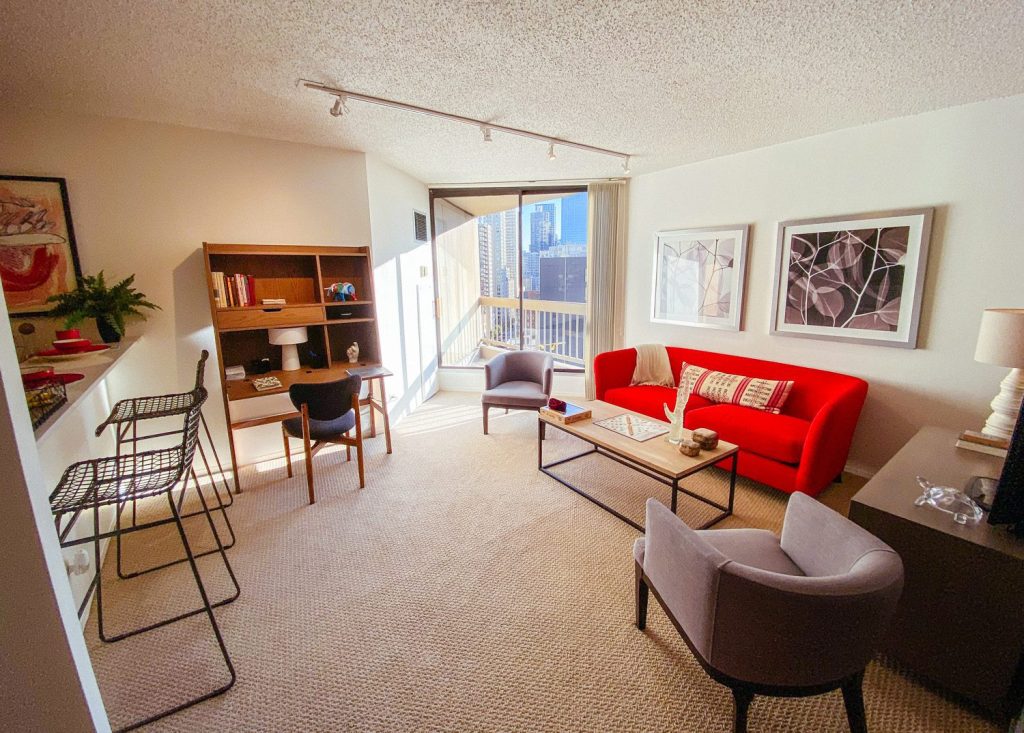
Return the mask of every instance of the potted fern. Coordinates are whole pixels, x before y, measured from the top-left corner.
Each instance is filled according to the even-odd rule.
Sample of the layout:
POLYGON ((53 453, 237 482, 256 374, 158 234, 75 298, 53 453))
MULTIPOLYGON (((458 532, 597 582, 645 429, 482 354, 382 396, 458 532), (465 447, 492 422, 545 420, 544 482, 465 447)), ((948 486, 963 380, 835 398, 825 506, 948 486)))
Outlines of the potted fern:
POLYGON ((105 343, 118 343, 124 335, 126 317, 147 317, 140 309, 160 309, 157 305, 149 302, 144 294, 133 288, 134 274, 108 288, 102 270, 98 275, 79 278, 77 289, 50 297, 47 301, 57 303, 50 312, 52 316, 65 318, 65 328, 73 328, 87 318, 94 318, 101 337, 105 343))

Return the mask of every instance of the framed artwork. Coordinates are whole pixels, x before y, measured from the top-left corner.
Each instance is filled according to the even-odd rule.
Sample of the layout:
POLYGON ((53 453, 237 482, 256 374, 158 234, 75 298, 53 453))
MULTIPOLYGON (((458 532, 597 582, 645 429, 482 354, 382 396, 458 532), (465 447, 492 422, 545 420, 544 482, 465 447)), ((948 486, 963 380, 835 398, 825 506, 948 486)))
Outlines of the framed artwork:
POLYGON ((10 316, 45 316, 54 305, 47 303, 48 297, 75 289, 81 272, 76 248, 65 179, 57 178, 0 175, 0 277, 10 316))
POLYGON ((915 348, 933 211, 929 208, 837 217, 781 222, 778 229, 777 264, 773 292, 772 334, 915 348))
POLYGON ((746 252, 749 226, 741 225, 698 229, 683 229, 659 232, 656 236, 652 294, 652 322, 740 331, 746 252))

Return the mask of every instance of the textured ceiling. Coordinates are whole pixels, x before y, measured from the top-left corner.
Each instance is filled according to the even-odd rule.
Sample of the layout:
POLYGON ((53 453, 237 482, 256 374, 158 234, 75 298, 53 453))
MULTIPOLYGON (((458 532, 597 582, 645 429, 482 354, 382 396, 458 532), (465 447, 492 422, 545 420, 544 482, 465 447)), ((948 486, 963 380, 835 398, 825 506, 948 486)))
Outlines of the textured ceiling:
POLYGON ((830 2, 711 0, 684 2, 431 1, 367 2, 196 0, 5 0, 0 33, 0 97, 7 109, 27 106, 150 120, 372 152, 427 183, 562 179, 622 175, 619 161, 564 148, 549 162, 544 144, 497 134, 486 144, 476 128, 350 101, 351 114, 338 119, 327 115, 330 97, 295 86, 299 77, 634 154, 634 174, 898 116, 1024 92, 1024 3, 1020 0, 932 1, 834 0, 830 2))

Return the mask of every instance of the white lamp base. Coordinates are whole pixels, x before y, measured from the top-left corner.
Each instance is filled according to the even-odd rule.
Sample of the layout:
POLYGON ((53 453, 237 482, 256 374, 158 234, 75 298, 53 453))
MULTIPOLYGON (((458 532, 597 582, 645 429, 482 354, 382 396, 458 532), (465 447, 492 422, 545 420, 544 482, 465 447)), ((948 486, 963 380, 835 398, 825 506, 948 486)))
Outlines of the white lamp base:
POLYGON ((1000 391, 990 404, 993 411, 982 429, 982 433, 989 436, 1007 440, 1011 438, 1019 413, 1024 393, 1024 373, 1021 369, 1013 368, 1000 384, 1000 391))
POLYGON ((282 371, 295 371, 301 368, 296 344, 286 344, 282 346, 282 371))

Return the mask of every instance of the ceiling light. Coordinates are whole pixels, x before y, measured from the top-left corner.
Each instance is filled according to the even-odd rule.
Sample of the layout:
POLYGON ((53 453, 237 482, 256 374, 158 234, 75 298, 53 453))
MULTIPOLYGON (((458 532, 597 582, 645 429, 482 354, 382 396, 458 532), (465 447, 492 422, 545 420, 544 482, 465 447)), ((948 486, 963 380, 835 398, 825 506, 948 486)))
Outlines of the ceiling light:
POLYGON ((625 174, 630 174, 630 161, 629 156, 626 156, 623 161, 623 170, 625 174))
POLYGON ((298 79, 297 84, 305 88, 315 90, 335 97, 335 101, 329 111, 332 116, 339 117, 349 113, 347 102, 351 100, 444 119, 459 123, 477 126, 483 137, 484 142, 491 142, 494 131, 548 143, 548 158, 553 161, 556 157, 554 148, 556 144, 564 147, 573 148, 595 154, 615 157, 626 162, 624 169, 628 174, 628 161, 629 155, 623 152, 599 147, 519 128, 512 127, 439 110, 335 87, 307 79, 298 79))
POLYGON ((330 114, 335 117, 340 117, 348 112, 345 96, 338 95, 334 104, 330 110, 330 114))

